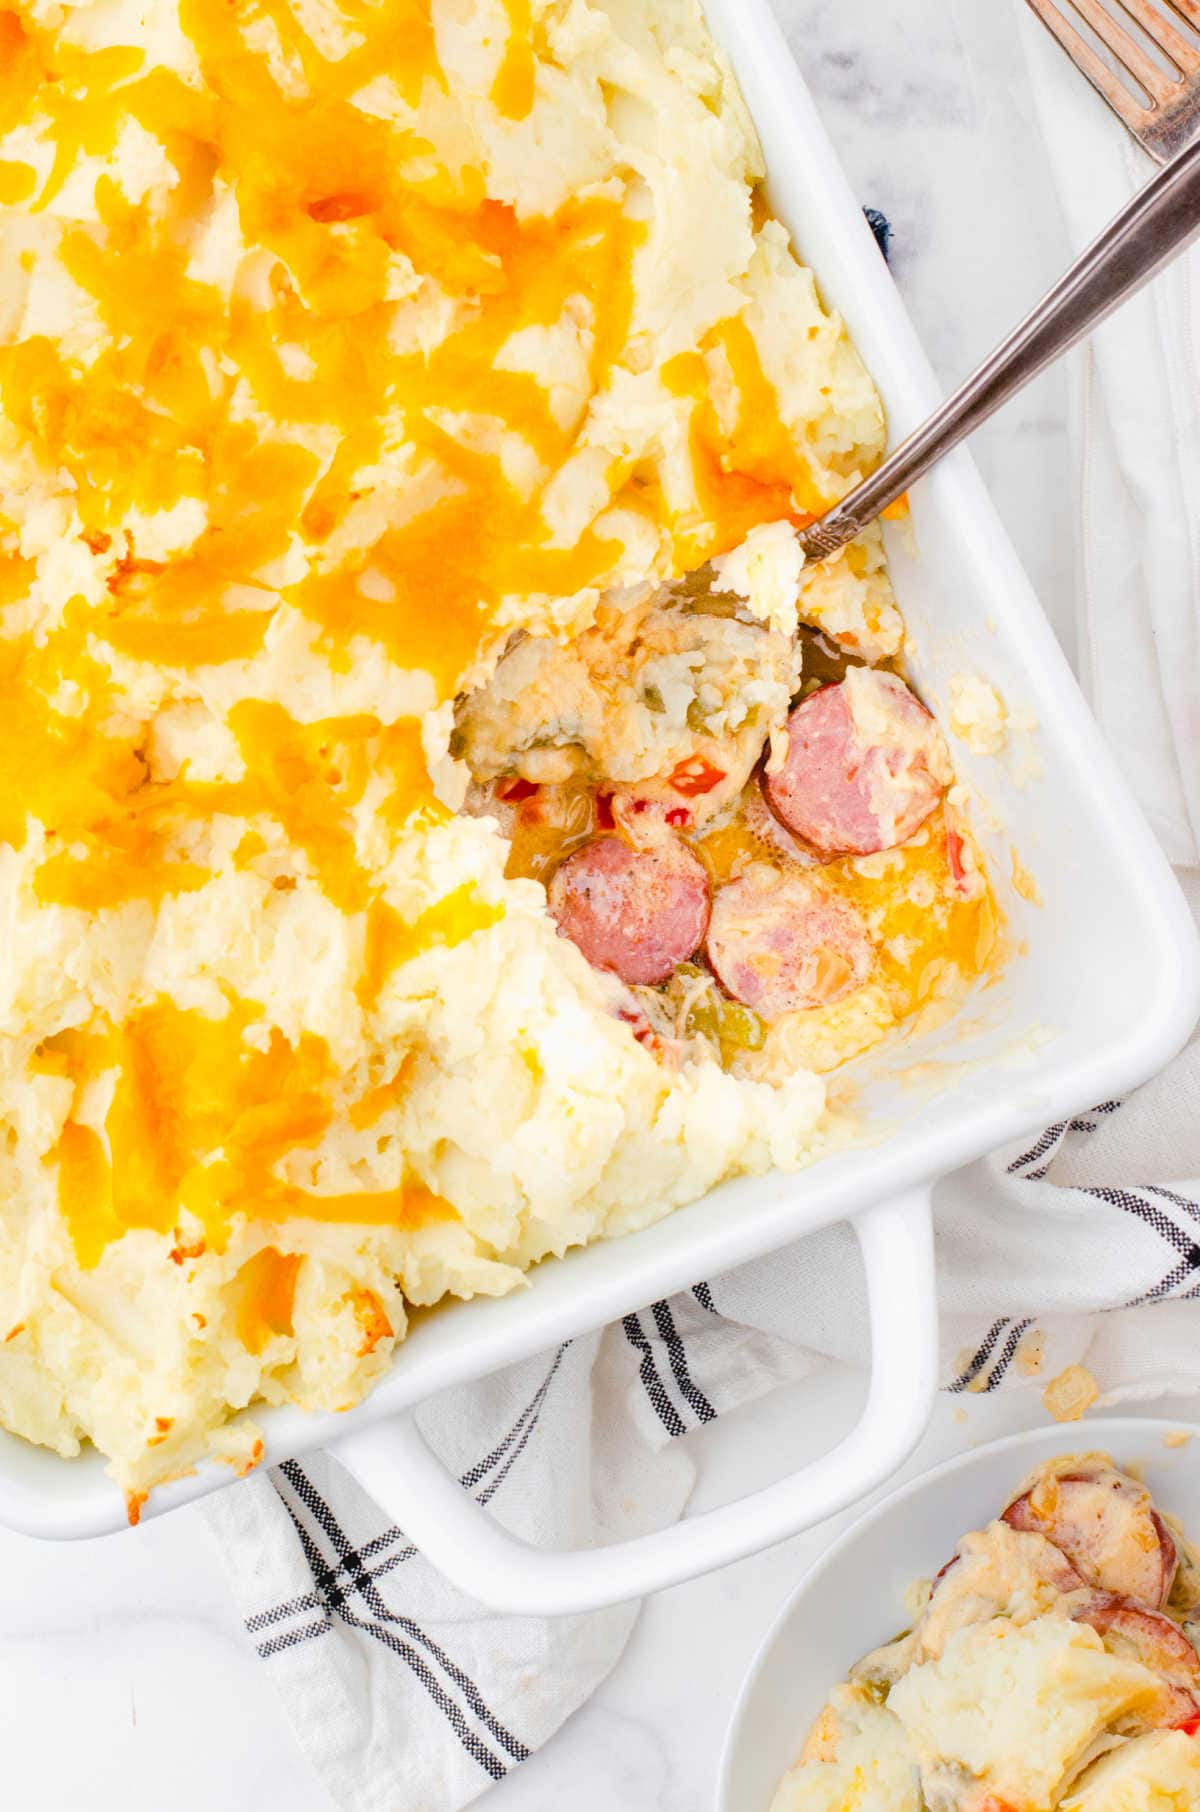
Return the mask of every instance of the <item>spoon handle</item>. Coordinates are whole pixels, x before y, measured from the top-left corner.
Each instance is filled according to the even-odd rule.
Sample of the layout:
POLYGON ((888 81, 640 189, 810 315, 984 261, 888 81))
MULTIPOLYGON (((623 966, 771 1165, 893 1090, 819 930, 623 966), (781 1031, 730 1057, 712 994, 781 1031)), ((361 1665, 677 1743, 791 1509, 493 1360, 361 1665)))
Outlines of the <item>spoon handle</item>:
POLYGON ((1154 176, 1108 226, 1027 317, 937 411, 894 450, 884 463, 822 518, 798 534, 807 557, 818 561, 836 552, 894 502, 938 460, 1157 273, 1200 232, 1200 143, 1199 139, 1154 176))

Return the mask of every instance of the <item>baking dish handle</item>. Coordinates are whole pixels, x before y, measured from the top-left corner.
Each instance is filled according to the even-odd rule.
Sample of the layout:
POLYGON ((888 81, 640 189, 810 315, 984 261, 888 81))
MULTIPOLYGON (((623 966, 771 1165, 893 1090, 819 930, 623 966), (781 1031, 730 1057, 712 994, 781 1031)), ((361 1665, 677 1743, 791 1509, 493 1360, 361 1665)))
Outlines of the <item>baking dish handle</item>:
POLYGON ((465 1593, 498 1612, 544 1616, 589 1611, 661 1590, 767 1548, 833 1515, 884 1482, 911 1452, 928 1422, 936 1387, 937 1319, 930 1197, 927 1187, 873 1207, 853 1219, 866 1271, 872 1343, 872 1372, 867 1402, 859 1423, 835 1448, 801 1470, 741 1499, 622 1543, 572 1552, 537 1550, 499 1526, 431 1452, 410 1413, 349 1433, 331 1450, 437 1568, 465 1593))

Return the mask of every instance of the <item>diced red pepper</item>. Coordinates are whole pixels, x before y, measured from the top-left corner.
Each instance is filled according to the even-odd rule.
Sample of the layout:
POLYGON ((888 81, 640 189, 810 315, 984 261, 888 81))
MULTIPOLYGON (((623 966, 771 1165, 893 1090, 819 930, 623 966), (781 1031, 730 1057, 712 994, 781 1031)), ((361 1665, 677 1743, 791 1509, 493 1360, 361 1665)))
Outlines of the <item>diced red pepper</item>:
POLYGON ((679 762, 670 777, 670 783, 674 790, 686 797, 695 797, 712 791, 725 777, 725 771, 718 768, 701 756, 694 756, 679 762))
POLYGON ((1195 1737, 1200 1735, 1200 1711, 1172 1727, 1189 1736, 1195 1737))
POLYGON ((506 802, 515 803, 528 799, 536 794, 538 790, 537 785, 523 778, 518 777, 500 784, 497 789, 498 796, 506 802))
POLYGON ((596 794, 596 819, 597 827, 602 830, 612 830, 615 823, 612 807, 612 795, 601 792, 596 794))
POLYGON ((966 900, 982 892, 982 884, 976 864, 970 856, 964 838, 948 824, 946 830, 946 851, 948 867, 958 895, 966 900))
POLYGON ((648 1018, 640 1009, 623 1005, 618 1008, 617 1016, 621 1022, 629 1026, 636 1040, 652 1052, 656 1052, 661 1043, 648 1018))
POLYGON ((954 881, 961 887, 967 875, 962 861, 963 839, 954 830, 946 828, 946 845, 948 865, 954 881))
POLYGON ((665 822, 675 828, 683 828, 690 824, 692 816, 690 809, 683 807, 675 807, 667 810, 665 814, 665 822))

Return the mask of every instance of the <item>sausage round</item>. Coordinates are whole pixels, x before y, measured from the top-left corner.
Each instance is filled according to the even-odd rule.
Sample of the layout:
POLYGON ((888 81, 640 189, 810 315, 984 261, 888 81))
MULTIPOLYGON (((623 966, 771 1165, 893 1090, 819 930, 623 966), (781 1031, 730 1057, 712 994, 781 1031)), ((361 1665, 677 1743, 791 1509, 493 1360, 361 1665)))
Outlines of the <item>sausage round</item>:
POLYGON ((703 942, 709 919, 709 882, 703 864, 676 838, 637 849, 618 836, 600 836, 575 851, 557 868, 548 889, 549 905, 561 932, 571 939, 593 966, 613 972, 628 984, 655 984, 666 980, 678 964, 692 955, 703 942))
POLYGON ((825 855, 865 855, 892 847, 910 838, 936 807, 950 775, 944 744, 934 720, 899 677, 885 671, 859 667, 838 684, 823 687, 793 709, 788 720, 788 753, 780 770, 763 776, 763 788, 768 804, 786 828, 825 855))
POLYGON ((1018 1531, 1036 1531, 1055 1543, 1088 1582, 1103 1591, 1133 1599, 1158 1610, 1167 1604, 1179 1564, 1176 1545, 1143 1486, 1110 1468, 1059 1477, 1043 1508, 1035 1491, 1018 1497, 1003 1513, 1003 1520, 1018 1531))
POLYGON ((713 902, 706 946, 709 963, 725 991, 769 1021, 792 1011, 832 1004, 865 982, 872 966, 873 948, 862 916, 817 879, 798 870, 784 871, 758 864, 718 890, 713 902))

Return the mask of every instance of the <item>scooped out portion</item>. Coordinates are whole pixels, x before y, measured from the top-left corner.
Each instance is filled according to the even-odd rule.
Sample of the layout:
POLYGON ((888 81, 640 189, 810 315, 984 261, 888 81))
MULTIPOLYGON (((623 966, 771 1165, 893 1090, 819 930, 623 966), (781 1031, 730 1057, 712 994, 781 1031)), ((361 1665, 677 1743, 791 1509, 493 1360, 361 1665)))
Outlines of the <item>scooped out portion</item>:
POLYGON ((957 812, 945 801, 952 774, 940 729, 902 678, 800 618, 808 593, 797 585, 794 567, 780 565, 795 544, 785 523, 765 532, 752 554, 720 563, 722 584, 744 570, 770 579, 770 612, 755 615, 755 599, 702 594, 686 583, 633 592, 598 608, 595 622, 581 637, 518 636, 481 687, 456 702, 453 744, 472 775, 465 810, 493 818, 510 846, 507 873, 543 882, 553 920, 593 967, 624 982, 635 998, 615 1002, 617 1012, 663 1063, 679 1066, 708 1056, 739 1076, 774 1082, 799 1065, 824 1071, 865 1050, 932 1000, 948 999, 986 966, 996 941, 994 910, 982 867, 957 812), (784 633, 781 571, 791 570, 791 633, 784 633))
POLYGON ((453 746, 478 782, 515 778, 542 784, 578 783, 603 789, 619 800, 618 813, 641 818, 646 812, 674 828, 696 829, 735 801, 758 761, 772 727, 781 722, 799 682, 800 656, 796 638, 760 621, 733 598, 690 600, 645 585, 602 605, 592 626, 567 643, 548 636, 515 636, 484 685, 458 698, 453 746))
POLYGON ((1200 1805, 1200 1597, 1195 1552, 1154 1506, 1147 1490, 1103 1454, 1068 1455, 1041 1466, 996 1521, 966 1536, 930 1585, 917 1589, 922 1607, 911 1630, 859 1661, 814 1723, 798 1762, 781 1783, 771 1812, 890 1812, 1195 1812, 1200 1805), (1118 1589, 1135 1583, 1147 1587, 1154 1602, 1140 1602, 1118 1589))

